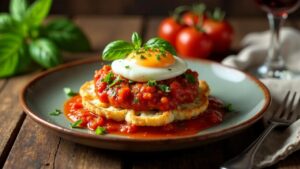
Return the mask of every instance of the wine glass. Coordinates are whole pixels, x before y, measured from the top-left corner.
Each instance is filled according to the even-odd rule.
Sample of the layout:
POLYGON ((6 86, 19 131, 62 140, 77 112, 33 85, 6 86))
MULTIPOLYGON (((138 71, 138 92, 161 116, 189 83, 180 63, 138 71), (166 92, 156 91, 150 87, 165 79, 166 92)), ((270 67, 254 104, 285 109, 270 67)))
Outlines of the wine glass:
POLYGON ((267 14, 271 31, 271 39, 270 46, 268 50, 268 55, 263 65, 260 66, 256 71, 256 73, 259 77, 264 78, 288 79, 293 77, 295 73, 287 68, 284 60, 281 54, 280 49, 280 43, 279 36, 281 27, 288 16, 288 14, 294 11, 298 8, 300 4, 300 0, 254 0, 262 9, 268 13, 267 14))

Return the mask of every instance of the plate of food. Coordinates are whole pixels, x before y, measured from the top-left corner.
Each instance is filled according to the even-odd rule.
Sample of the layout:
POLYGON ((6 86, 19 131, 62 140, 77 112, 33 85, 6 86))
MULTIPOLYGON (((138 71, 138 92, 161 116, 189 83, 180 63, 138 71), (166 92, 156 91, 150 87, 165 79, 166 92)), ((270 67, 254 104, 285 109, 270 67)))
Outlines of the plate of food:
POLYGON ((179 58, 170 44, 159 38, 152 38, 142 45, 142 41, 137 33, 133 33, 131 43, 122 40, 118 40, 110 43, 105 47, 101 59, 97 57, 70 63, 42 73, 29 82, 22 91, 20 99, 24 111, 34 120, 42 126, 54 132, 63 138, 82 144, 107 149, 133 151, 155 151, 181 149, 196 146, 229 136, 249 126, 261 118, 270 103, 270 95, 268 90, 260 81, 249 75, 240 71, 208 60, 190 59, 179 58))

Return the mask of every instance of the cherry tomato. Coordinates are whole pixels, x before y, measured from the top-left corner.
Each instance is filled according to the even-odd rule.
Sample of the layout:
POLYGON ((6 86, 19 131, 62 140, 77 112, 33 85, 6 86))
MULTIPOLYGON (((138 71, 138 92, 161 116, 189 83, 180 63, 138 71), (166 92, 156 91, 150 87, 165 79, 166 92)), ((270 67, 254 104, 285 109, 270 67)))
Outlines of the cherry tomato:
POLYGON ((182 25, 178 23, 171 17, 164 19, 160 24, 158 29, 158 33, 159 37, 160 37, 166 40, 170 43, 175 47, 175 44, 177 35, 179 32, 183 27, 182 25))
POLYGON ((233 33, 233 29, 229 23, 223 20, 224 21, 219 21, 211 19, 206 19, 203 24, 203 26, 202 26, 204 30, 209 36, 213 42, 213 51, 217 53, 223 53, 227 52, 230 48, 232 42, 234 31, 233 33))
POLYGON ((183 14, 182 19, 183 24, 189 26, 193 26, 197 25, 200 19, 202 19, 202 23, 206 18, 206 16, 204 15, 200 16, 195 13, 190 11, 191 12, 185 12, 187 13, 183 14), (203 18, 200 18, 201 17, 203 18))
POLYGON ((182 56, 187 57, 205 58, 209 56, 212 50, 212 42, 206 33, 202 32, 198 30, 194 27, 187 27, 182 30, 178 35, 176 41, 176 45, 178 53, 182 56))

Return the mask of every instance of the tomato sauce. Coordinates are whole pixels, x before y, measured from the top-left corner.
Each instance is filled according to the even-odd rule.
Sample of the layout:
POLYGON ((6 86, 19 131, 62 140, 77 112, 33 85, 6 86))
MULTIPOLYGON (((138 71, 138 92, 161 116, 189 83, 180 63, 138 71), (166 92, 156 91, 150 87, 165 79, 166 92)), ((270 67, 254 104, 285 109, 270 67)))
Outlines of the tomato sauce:
POLYGON ((199 94, 199 86, 198 77, 198 73, 189 69, 181 75, 167 80, 157 81, 152 81, 152 84, 148 82, 134 82, 113 73, 109 65, 104 65, 100 70, 96 71, 94 78, 95 88, 95 92, 101 102, 106 103, 118 108, 130 109, 139 110, 162 110, 160 111, 176 109, 177 105, 188 103, 192 103, 199 94))
POLYGON ((207 110, 203 114, 198 117, 194 119, 181 121, 172 123, 164 126, 158 127, 144 127, 131 125, 124 122, 119 122, 107 119, 85 109, 82 104, 80 96, 75 96, 66 101, 64 107, 64 111, 65 115, 71 122, 75 122, 81 119, 80 127, 87 128, 91 130, 95 130, 99 126, 105 128, 107 133, 132 137, 137 138, 155 138, 183 136, 193 135, 203 130, 216 125, 222 122, 225 111, 224 105, 222 101, 214 97, 209 97, 209 105, 207 110))

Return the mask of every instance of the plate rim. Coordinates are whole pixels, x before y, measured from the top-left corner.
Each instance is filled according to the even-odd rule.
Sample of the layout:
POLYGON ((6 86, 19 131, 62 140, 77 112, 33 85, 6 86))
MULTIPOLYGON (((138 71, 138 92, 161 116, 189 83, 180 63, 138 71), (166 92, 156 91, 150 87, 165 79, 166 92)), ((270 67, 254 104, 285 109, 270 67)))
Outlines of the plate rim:
POLYGON ((239 131, 248 127, 260 119, 269 106, 271 101, 271 98, 269 90, 263 83, 253 76, 243 71, 229 66, 223 65, 217 62, 209 60, 203 59, 189 59, 185 58, 186 60, 200 62, 207 64, 214 64, 234 70, 236 70, 242 73, 255 82, 257 86, 261 89, 264 95, 265 99, 263 108, 252 117, 248 119, 244 122, 234 126, 220 130, 221 131, 206 134, 204 135, 195 135, 175 137, 163 138, 132 138, 124 136, 120 137, 108 137, 104 135, 97 135, 86 133, 81 132, 71 129, 59 126, 45 120, 36 113, 32 111, 26 103, 25 97, 27 89, 35 83, 40 79, 43 78, 52 73, 54 73, 64 69, 80 65, 92 63, 97 61, 100 62, 106 62, 99 59, 99 57, 89 57, 91 58, 82 59, 70 62, 42 72, 32 78, 22 89, 19 94, 19 100, 22 107, 24 111, 29 117, 42 126, 55 131, 61 134, 66 134, 72 137, 79 137, 85 139, 90 139, 103 141, 124 142, 132 143, 133 142, 142 142, 140 143, 149 142, 153 143, 158 142, 167 142, 172 141, 183 142, 202 141, 218 139, 219 137, 233 134, 239 131))

